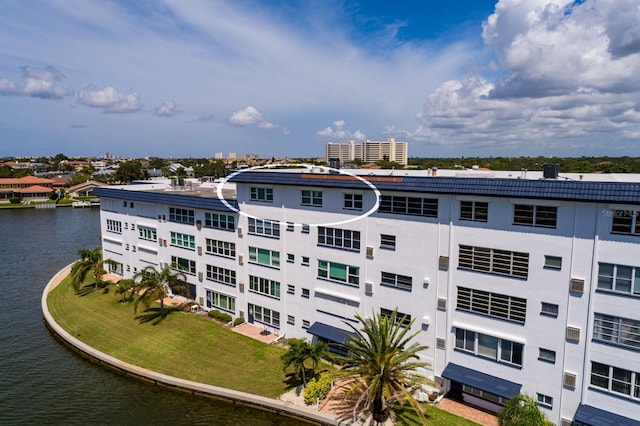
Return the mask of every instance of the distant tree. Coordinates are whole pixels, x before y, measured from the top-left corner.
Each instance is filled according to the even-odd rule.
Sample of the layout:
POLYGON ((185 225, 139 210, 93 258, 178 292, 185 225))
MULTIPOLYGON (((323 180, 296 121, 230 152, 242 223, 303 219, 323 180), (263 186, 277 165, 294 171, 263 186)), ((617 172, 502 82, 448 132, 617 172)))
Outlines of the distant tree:
POLYGON ((166 316, 166 312, 164 304, 164 299, 170 295, 170 292, 177 293, 188 293, 188 287, 186 277, 182 272, 176 272, 167 267, 159 271, 154 266, 148 266, 143 269, 134 275, 133 279, 136 282, 133 288, 134 299, 134 308, 135 312, 142 303, 147 309, 152 302, 158 300, 160 305, 160 315, 162 319, 166 316))
POLYGON ((148 169, 155 169, 160 170, 167 165, 167 163, 165 159, 159 158, 153 157, 155 158, 150 158, 147 165, 148 169))
POLYGON ((125 183, 129 183, 134 180, 138 180, 145 179, 146 175, 142 168, 141 162, 138 160, 132 160, 128 161, 120 162, 118 168, 113 175, 113 179, 118 182, 125 183))
POLYGON ((106 272, 104 268, 104 264, 115 265, 116 261, 109 259, 103 259, 103 253, 101 247, 97 247, 93 249, 82 248, 77 251, 80 258, 72 267, 70 276, 71 276, 73 285, 76 292, 79 290, 81 284, 90 272, 93 276, 95 289, 97 289, 104 284, 102 277, 106 272))
POLYGON ((75 173, 69 178, 68 182, 68 186, 74 186, 87 181, 91 179, 91 175, 84 173, 75 173))
POLYGON ((10 166, 2 165, 4 166, 0 166, 0 178, 12 178, 13 176, 12 169, 10 166))

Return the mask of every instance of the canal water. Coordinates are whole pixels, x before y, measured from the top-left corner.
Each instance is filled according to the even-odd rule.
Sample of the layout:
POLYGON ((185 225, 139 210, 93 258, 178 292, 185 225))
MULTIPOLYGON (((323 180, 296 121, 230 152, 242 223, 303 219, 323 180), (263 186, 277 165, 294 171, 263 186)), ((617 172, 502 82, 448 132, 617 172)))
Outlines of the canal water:
POLYGON ((100 243, 99 209, 56 208, 50 209, 0 210, 0 425, 257 425, 295 425, 299 423, 290 419, 239 406, 174 392, 144 384, 104 369, 80 357, 57 341, 45 327, 40 306, 41 294, 49 279, 60 269, 77 259, 78 248, 96 248, 100 243))

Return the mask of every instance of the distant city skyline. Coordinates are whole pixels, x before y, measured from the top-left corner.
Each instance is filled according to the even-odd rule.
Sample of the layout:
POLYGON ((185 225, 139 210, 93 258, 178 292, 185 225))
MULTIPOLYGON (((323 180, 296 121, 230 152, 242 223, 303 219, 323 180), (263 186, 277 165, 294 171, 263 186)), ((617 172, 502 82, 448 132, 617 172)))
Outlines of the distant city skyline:
POLYGON ((397 4, 385 1, 211 1, 199 0, 146 2, 141 1, 7 1, 0 6, 0 157, 26 155, 100 156, 109 151, 116 157, 213 157, 218 152, 255 153, 271 157, 323 157, 326 143, 394 139, 408 142, 411 156, 423 157, 490 156, 528 156, 640 156, 640 7, 636 0, 465 0, 456 2, 408 1, 397 4))

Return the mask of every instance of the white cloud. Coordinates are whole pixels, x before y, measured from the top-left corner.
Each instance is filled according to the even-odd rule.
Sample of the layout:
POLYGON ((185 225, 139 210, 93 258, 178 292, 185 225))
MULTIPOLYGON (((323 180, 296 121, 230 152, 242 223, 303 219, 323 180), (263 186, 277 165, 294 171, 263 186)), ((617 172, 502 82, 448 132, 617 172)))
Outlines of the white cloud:
MULTIPOLYGON (((485 43, 495 49, 502 77, 493 81, 479 75, 448 81, 427 95, 422 109, 416 116, 419 126, 414 132, 409 132, 414 138, 444 145, 489 146, 519 151, 561 147, 563 139, 578 152, 594 140, 601 142, 603 134, 611 144, 629 143, 632 135, 640 131, 640 80, 636 76, 640 74, 640 31, 637 23, 640 19, 640 9, 635 1, 607 2, 563 0, 501 0, 482 28, 485 43)), ((401 129, 391 127, 387 131, 401 133, 401 129)))
POLYGON ((265 129, 269 130, 279 128, 279 125, 272 122, 263 118, 261 113, 257 109, 252 106, 248 106, 243 110, 237 111, 233 113, 229 119, 230 124, 241 127, 252 125, 256 124, 258 128, 265 129))
POLYGON ((165 101, 159 106, 153 109, 158 117, 171 117, 175 115, 179 112, 177 105, 174 101, 165 101))
POLYGON ((23 85, 17 84, 5 78, 0 79, 0 95, 24 96, 28 97, 59 99, 72 94, 71 90, 64 87, 59 84, 65 77, 62 73, 53 67, 41 68, 37 68, 22 66, 22 70, 24 81, 23 85))
POLYGON ((121 92, 110 86, 100 89, 93 86, 89 86, 78 93, 77 102, 91 107, 102 108, 103 112, 110 113, 127 113, 136 112, 142 109, 143 105, 140 101, 138 94, 134 92, 121 92))
POLYGON ((362 141, 366 139, 365 134, 359 130, 353 132, 346 130, 342 130, 346 123, 344 120, 337 120, 333 122, 334 128, 330 127, 320 130, 316 132, 316 136, 328 140, 339 142, 354 140, 355 141, 362 141))

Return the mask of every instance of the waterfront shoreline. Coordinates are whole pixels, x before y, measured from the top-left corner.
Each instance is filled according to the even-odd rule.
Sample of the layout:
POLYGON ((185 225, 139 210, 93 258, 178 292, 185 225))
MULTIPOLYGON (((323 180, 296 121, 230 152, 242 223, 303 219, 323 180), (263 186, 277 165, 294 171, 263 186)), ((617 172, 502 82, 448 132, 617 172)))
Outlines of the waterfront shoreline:
POLYGON ((50 279, 42 293, 41 305, 46 326, 61 342, 82 356, 100 365, 125 376, 154 385, 180 392, 215 399, 245 406, 304 421, 311 424, 326 425, 337 425, 341 423, 335 418, 308 408, 295 405, 288 401, 284 401, 187 380, 159 373, 127 363, 97 350, 87 345, 64 330, 55 320, 49 311, 47 302, 49 292, 53 289, 68 275, 73 264, 69 264, 59 271, 50 279))

